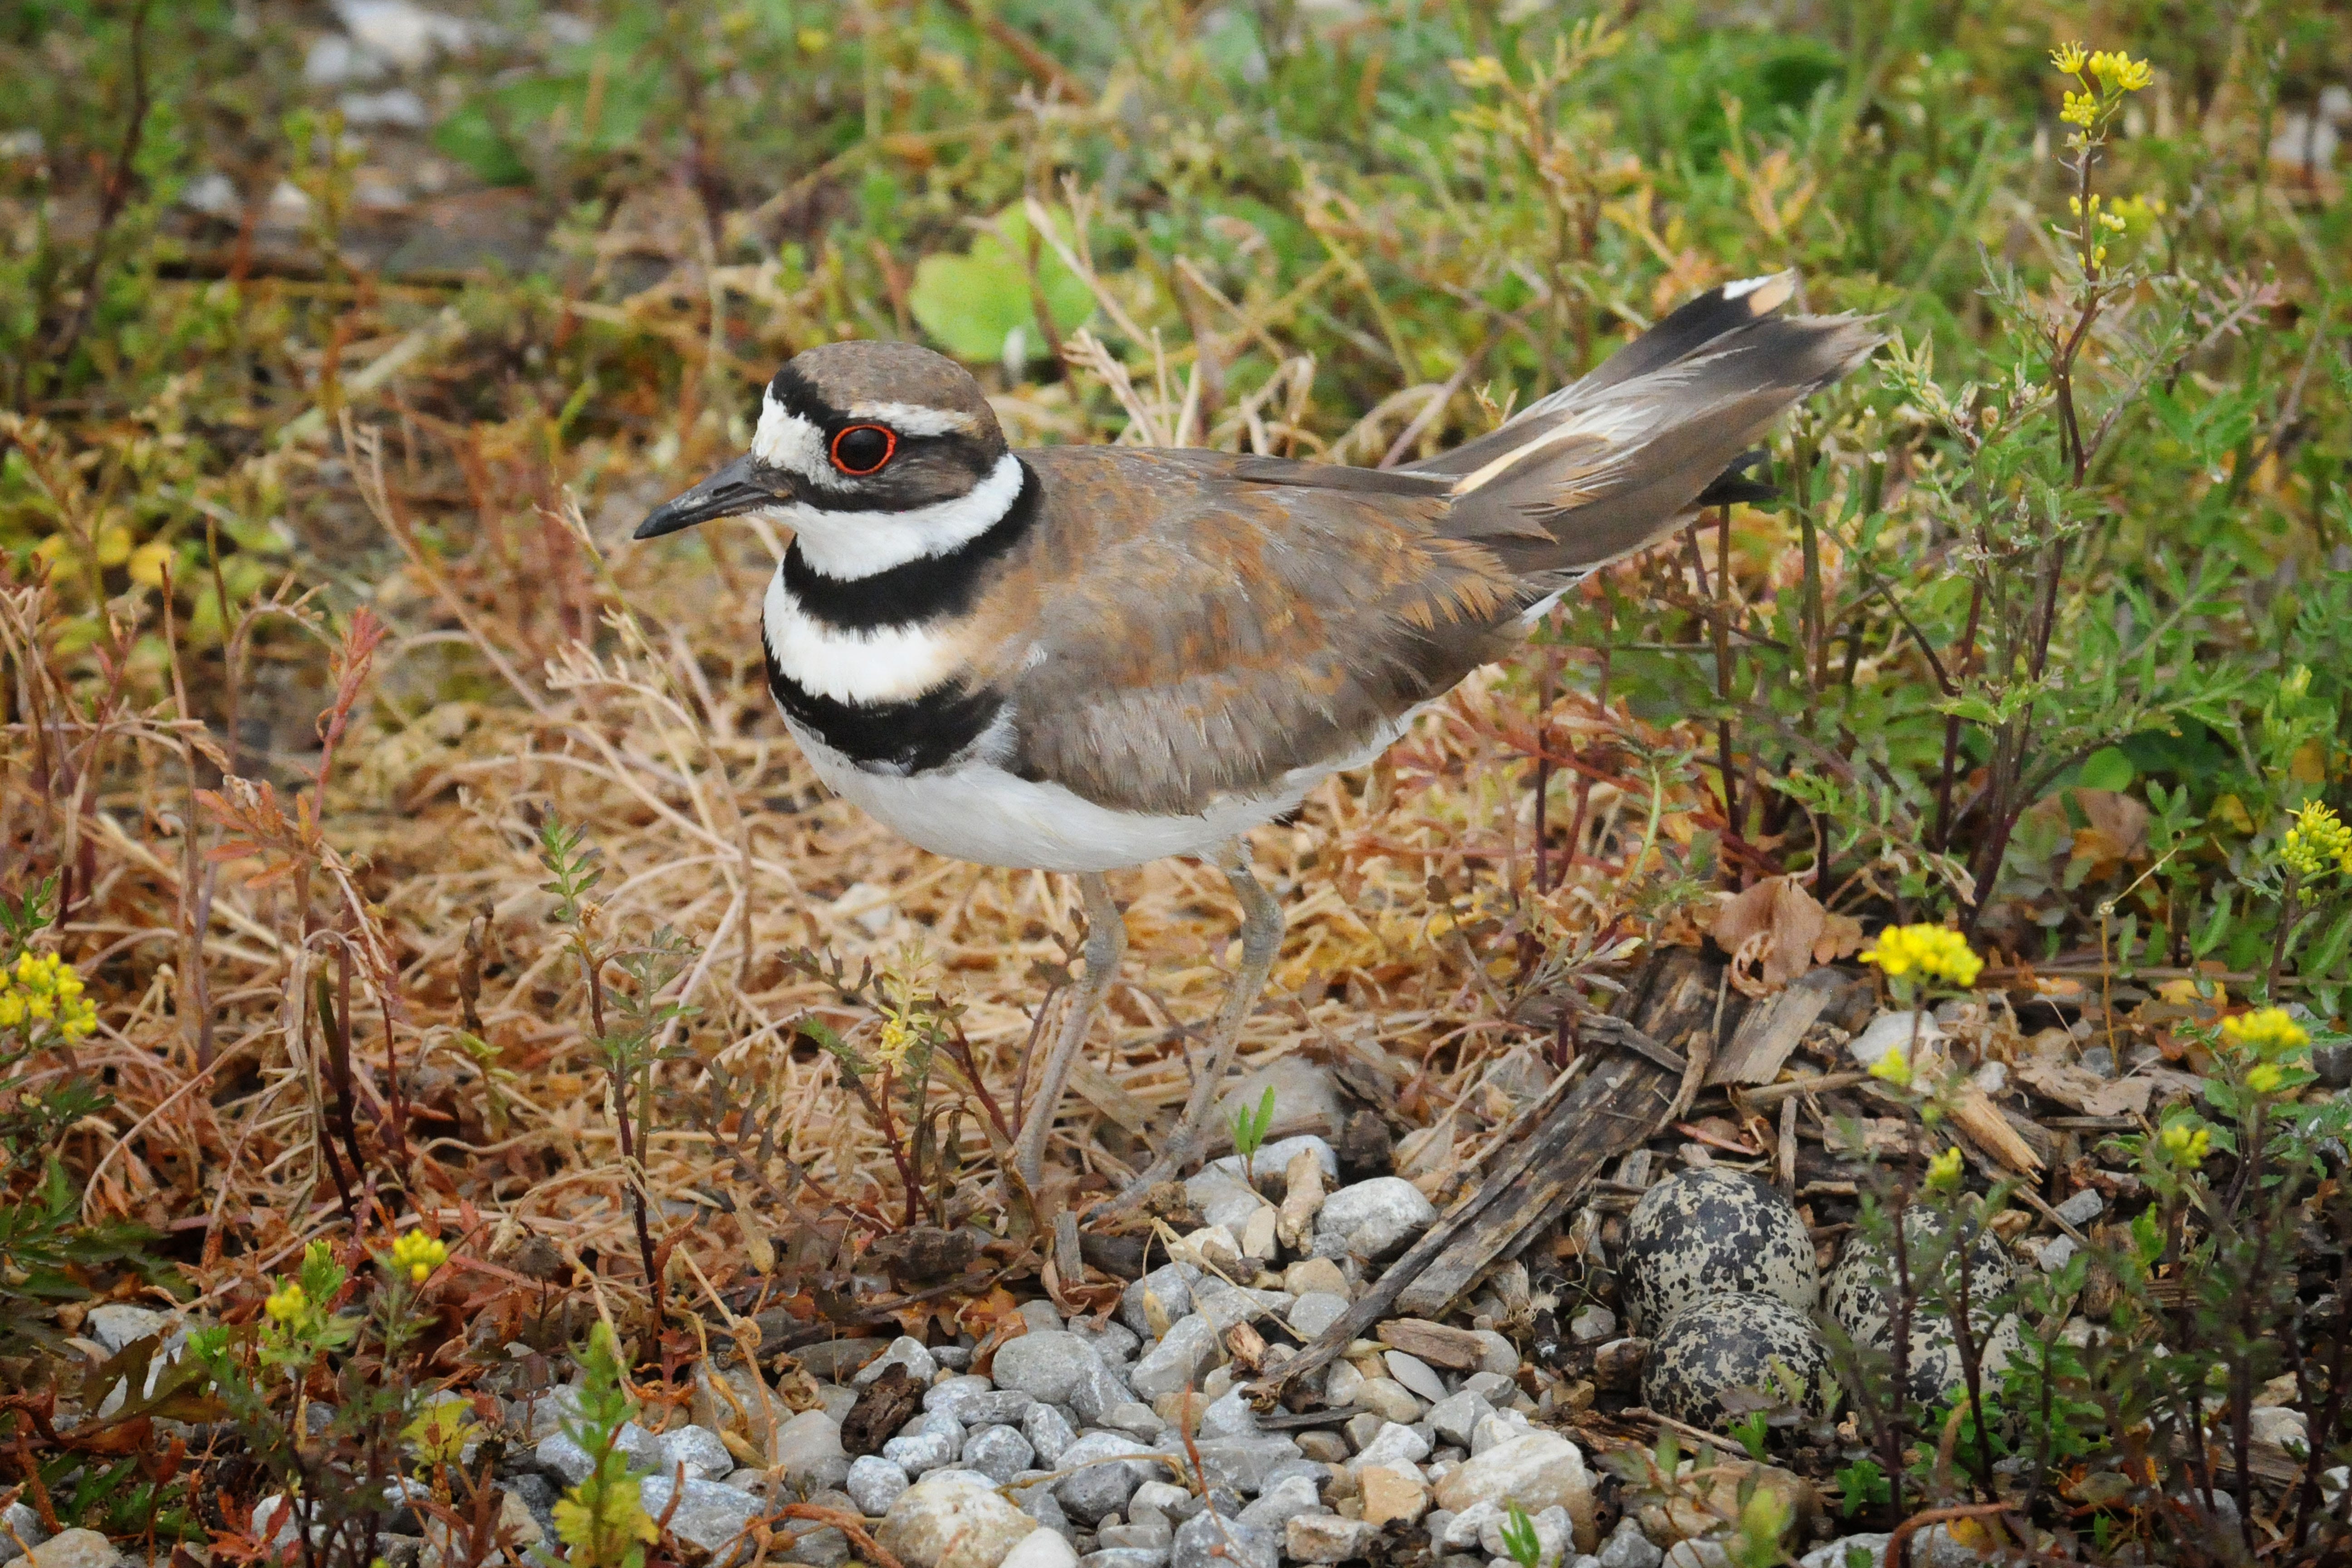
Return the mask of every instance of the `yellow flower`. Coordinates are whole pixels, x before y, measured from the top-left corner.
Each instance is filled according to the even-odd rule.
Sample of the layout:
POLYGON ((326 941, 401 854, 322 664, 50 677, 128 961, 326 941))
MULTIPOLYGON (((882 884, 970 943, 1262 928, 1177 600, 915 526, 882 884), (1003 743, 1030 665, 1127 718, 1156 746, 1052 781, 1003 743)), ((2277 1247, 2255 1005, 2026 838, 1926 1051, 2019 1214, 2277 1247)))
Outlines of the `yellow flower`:
POLYGON ((2137 91, 2148 86, 2152 79, 2150 68, 2146 60, 2133 61, 2125 51, 2101 51, 2091 55, 2087 62, 2090 70, 2108 91, 2137 91))
POLYGON ((289 1281, 266 1298, 264 1311, 271 1321, 289 1325, 304 1315, 309 1304, 306 1293, 299 1281, 289 1281))
POLYGON ((0 971, 0 1026, 17 1027, 26 1023, 55 1023, 58 1035, 69 1041, 88 1036, 96 1026, 96 1007, 84 997, 84 984, 77 970, 53 953, 37 953, 26 949, 9 970, 0 971))
POLYGON ((1881 931, 1873 947, 1859 955, 1863 962, 1876 964, 1889 978, 1902 977, 1916 970, 1925 978, 1946 981, 1962 987, 1971 985, 1983 967, 1983 961, 1970 950, 1958 932, 1938 925, 1919 923, 1881 931))
POLYGON ((1962 1184, 1963 1157, 1960 1150, 1955 1145, 1929 1160, 1927 1170, 1927 1181, 1929 1186, 1941 1189, 1956 1190, 1962 1184))
POLYGON ((2084 68, 2087 58, 2084 45, 2078 41, 2068 43, 2051 51, 2050 58, 2053 66, 2060 74, 2079 76, 2084 68))
POLYGON ((1914 1074, 1906 1051, 1900 1047, 1890 1047, 1869 1068, 1871 1075, 1900 1088, 1909 1088, 1914 1079, 1914 1074))
POLYGON ((2078 94, 2069 89, 2064 95, 2064 100, 2060 117, 2063 121, 2086 129, 2093 124, 2097 115, 2097 100, 2095 95, 2088 92, 2078 94))
POLYGON ((917 1041, 916 1030, 903 1014, 892 1012, 885 1017, 876 1047, 876 1057, 882 1065, 894 1071, 903 1070, 917 1041))
POLYGON ((2281 864, 2300 879, 2312 880, 2336 868, 2352 873, 2352 827, 2340 819, 2332 808, 2315 800, 2305 805, 2294 816, 2294 823, 2282 840, 2278 854, 2281 864))
POLYGON ((2192 1128, 2187 1121, 2176 1121, 2164 1128, 2161 1136, 2161 1145, 2170 1158, 2183 1168, 2192 1171, 2200 1167, 2210 1151, 2210 1131, 2202 1127, 2192 1128))
POLYGON ((423 1284, 448 1258, 446 1245, 418 1231, 413 1231, 397 1237, 391 1250, 389 1262, 395 1272, 407 1274, 415 1284, 423 1284))
POLYGON ((2266 1095, 2276 1091, 2282 1087, 2285 1070, 2274 1063, 2264 1062, 2252 1068, 2247 1075, 2247 1087, 2255 1093, 2266 1095))
POLYGON ((2310 1034, 2284 1009, 2268 1006, 2224 1019, 2221 1026, 2221 1038, 2227 1044, 2265 1055, 2281 1055, 2294 1051, 2310 1043, 2310 1034))

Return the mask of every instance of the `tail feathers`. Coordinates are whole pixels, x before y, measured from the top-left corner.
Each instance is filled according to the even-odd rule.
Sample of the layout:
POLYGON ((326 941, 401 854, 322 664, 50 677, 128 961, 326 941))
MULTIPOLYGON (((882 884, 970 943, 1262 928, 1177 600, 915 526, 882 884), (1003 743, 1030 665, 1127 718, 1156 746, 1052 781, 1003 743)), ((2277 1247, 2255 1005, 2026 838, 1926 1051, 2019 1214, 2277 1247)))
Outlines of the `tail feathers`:
POLYGON ((1667 532, 1696 505, 1750 498, 1758 487, 1738 474, 1741 458, 1788 407, 1853 369, 1883 340, 1866 322, 1852 317, 1784 316, 1777 312, 1795 295, 1795 275, 1785 273, 1721 287, 1685 304, 1589 375, 1535 404, 1496 432, 1414 468, 1454 481, 1445 531, 1486 543, 1520 574, 1540 580, 1591 569, 1642 547, 1667 532))
POLYGON ((1780 492, 1772 483, 1750 477, 1749 470, 1760 464, 1768 455, 1760 447, 1739 454, 1692 502, 1694 510, 1738 503, 1758 503, 1777 499, 1780 492))

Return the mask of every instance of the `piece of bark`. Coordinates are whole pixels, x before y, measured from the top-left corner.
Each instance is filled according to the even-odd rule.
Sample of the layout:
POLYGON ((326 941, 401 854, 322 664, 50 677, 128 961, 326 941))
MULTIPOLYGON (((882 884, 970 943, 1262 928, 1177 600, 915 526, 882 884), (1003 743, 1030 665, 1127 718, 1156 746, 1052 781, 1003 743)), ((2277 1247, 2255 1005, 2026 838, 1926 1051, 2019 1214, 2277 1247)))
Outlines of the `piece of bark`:
POLYGON ((1439 1311, 1517 1239, 1551 1219, 1606 1162, 1648 1134, 1674 1090, 1666 1071, 1638 1058, 1615 1056, 1584 1071, 1570 1092, 1547 1099, 1537 1133, 1505 1142, 1507 1152, 1481 1185, 1429 1229, 1330 1327, 1266 1379, 1250 1385, 1253 1403, 1271 1406, 1305 1376, 1332 1361, 1386 1316, 1400 1296, 1444 1257, 1447 1269, 1415 1299, 1436 1298, 1439 1311), (1519 1200, 1530 1192, 1540 1195, 1532 1207, 1519 1200))
POLYGON ((840 1438, 844 1451, 855 1458, 879 1452, 882 1445, 895 1436, 919 1405, 925 1390, 902 1365, 892 1365, 866 1388, 841 1423, 840 1438))
POLYGON ((1768 1085, 1775 1079, 1808 1030, 1825 1014, 1839 1009, 1850 989, 1871 982, 1840 969, 1826 967, 1811 970, 1785 988, 1754 1005, 1706 1074, 1706 1085, 1768 1085))
POLYGON ((1990 1156, 2015 1173, 2031 1175, 2042 1173, 2045 1163, 1985 1093, 1969 1084, 1959 1090, 1951 1118, 1953 1124, 1990 1156))
MULTIPOLYGON (((1400 1291, 1395 1306, 1409 1316, 1437 1317, 1488 1268, 1517 1253, 1573 1206, 1572 1198, 1598 1176, 1601 1166, 1641 1143, 1664 1122, 1682 1087, 1696 1087, 1689 1058, 1676 1049, 1705 1053, 1717 1027, 1735 1028, 1748 1003, 1723 985, 1724 966, 1692 949, 1674 948, 1661 952, 1604 1016, 1580 1018, 1578 1030, 1584 1041, 1608 1040, 1630 1054, 1613 1058, 1600 1069, 1608 1085, 1580 1084, 1556 1111, 1502 1142, 1507 1149, 1525 1144, 1526 1155, 1506 1157, 1532 1177, 1484 1215, 1477 1229, 1456 1243, 1400 1291), (1654 1095, 1646 1087, 1647 1074, 1657 1075, 1654 1095)), ((1481 1194, 1496 1184, 1491 1173, 1481 1194)))
POLYGON ((1082 1231, 1080 1240, 1081 1258, 1085 1263, 1118 1279, 1131 1280, 1141 1275, 1147 1251, 1156 1243, 1157 1237, 1142 1236, 1107 1236, 1082 1231))
POLYGON ((1675 1046, 1706 1042, 1717 1027, 1736 1027, 1746 999, 1724 994, 1723 966, 1689 949, 1675 948, 1659 952, 1614 1004, 1607 1019, 1580 1017, 1580 1036, 1591 1046, 1604 1037, 1623 1042, 1623 1050, 1585 1049, 1577 1067, 1496 1141, 1496 1154, 1478 1187, 1444 1216, 1380 1277, 1340 1319, 1269 1376, 1248 1385, 1252 1402, 1267 1409, 1391 1315, 1434 1318, 1498 1260, 1513 1256, 1575 1205, 1605 1164, 1644 1141, 1661 1125, 1687 1066, 1675 1046))
POLYGON ((1285 1170, 1286 1192, 1276 1217, 1276 1238, 1295 1251, 1304 1251, 1324 1197, 1324 1174, 1318 1153, 1310 1148, 1295 1152, 1285 1170))
POLYGON ((1342 1180, 1351 1183, 1390 1174, 1394 1170, 1393 1140, 1382 1118, 1376 1111, 1360 1110, 1348 1119, 1338 1140, 1336 1152, 1342 1180))
POLYGON ((977 1238, 968 1230, 949 1230, 934 1226, 918 1226, 879 1237, 866 1249, 866 1261, 883 1269, 901 1289, 924 1285, 960 1274, 979 1252, 977 1238))
POLYGON ((1593 1380, 1602 1388, 1622 1391, 1637 1388, 1652 1342, 1646 1338, 1628 1336, 1607 1342, 1594 1352, 1593 1380))
POLYGON ((1387 1321, 1380 1325, 1375 1335, 1381 1343, 1434 1364, 1454 1370, 1467 1370, 1478 1366, 1487 1352, 1485 1344, 1475 1332, 1420 1319, 1408 1318, 1387 1321))

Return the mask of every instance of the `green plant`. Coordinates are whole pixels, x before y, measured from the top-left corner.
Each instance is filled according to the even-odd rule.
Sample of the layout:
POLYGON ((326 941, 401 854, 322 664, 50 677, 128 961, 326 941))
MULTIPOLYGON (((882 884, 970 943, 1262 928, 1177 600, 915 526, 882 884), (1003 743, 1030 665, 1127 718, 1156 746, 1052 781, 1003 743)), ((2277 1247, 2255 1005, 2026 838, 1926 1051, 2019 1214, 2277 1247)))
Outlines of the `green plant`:
POLYGON ((80 1192, 58 1154, 58 1144, 73 1126, 105 1110, 112 1101, 89 1073, 74 1069, 69 1048, 95 1028, 96 1011, 77 968, 31 943, 55 920, 58 883, 51 876, 16 898, 0 895, 0 1351, 32 1342, 62 1352, 62 1342, 45 1321, 47 1307, 88 1296, 93 1273, 121 1264, 149 1273, 155 1268, 143 1250, 153 1234, 144 1226, 120 1223, 83 1224, 80 1192))
MULTIPOLYGON (((852 979, 840 959, 805 948, 788 956, 791 967, 828 987, 844 1004, 876 1016, 872 1040, 844 1036, 813 1015, 798 1020, 798 1029, 833 1057, 844 1082, 880 1131, 905 1192, 903 1225, 915 1226, 927 1206, 935 1225, 952 1223, 950 1200, 958 1173, 957 1128, 967 1114, 979 1122, 1005 1173, 1003 1187, 1015 1224, 1026 1229, 1034 1223, 1030 1196, 1005 1163, 1013 1148, 1013 1129, 961 1028, 961 1009, 948 1002, 928 977, 929 963, 919 944, 886 965, 878 979, 869 963, 852 979), (944 1058, 961 1080, 956 1102, 938 1103, 931 1096, 933 1069, 944 1058)), ((713 1079, 714 1090, 723 1096, 725 1079, 713 1079)))
POLYGON ((1769 1456, 1768 1439, 1770 1427, 1768 1415, 1761 1410, 1754 1410, 1727 1427, 1728 1435, 1740 1444, 1750 1458, 1759 1462, 1765 1461, 1769 1456))
POLYGON ((650 1142, 653 1124, 653 1071, 659 1062, 677 1058, 678 1047, 663 1046, 657 1037, 666 1024, 690 1016, 692 1009, 680 1002, 662 1000, 662 993, 690 965, 698 951, 692 943, 665 924, 641 945, 627 945, 607 929, 602 912, 587 896, 602 881, 601 851, 588 840, 584 824, 567 827, 551 814, 540 826, 539 858, 551 878, 541 889, 557 898, 548 919, 563 929, 565 946, 577 962, 587 991, 593 1045, 608 1079, 634 1225, 652 1312, 661 1316, 664 1288, 650 1226, 641 1151, 650 1142), (616 965, 630 984, 616 990, 607 988, 606 965, 616 965))
MULTIPOLYGON (((284 1512, 249 1521, 261 1537, 238 1545, 255 1559, 277 1553, 276 1534, 289 1530, 309 1568, 358 1568, 377 1559, 381 1535, 404 1498, 427 1513, 462 1498, 477 1509, 488 1497, 487 1468, 469 1475, 458 1462, 467 1432, 462 1415, 434 1384, 426 1362, 436 1321, 424 1296, 449 1253, 439 1240, 409 1231, 373 1254, 353 1242, 341 1254, 327 1241, 310 1243, 293 1275, 269 1279, 257 1320, 236 1325, 215 1322, 190 1330, 181 1367, 147 1398, 203 1399, 205 1418, 223 1421, 284 1500, 284 1512), (423 1504, 406 1477, 410 1444, 433 1471, 431 1506, 423 1504)), ((451 1556, 479 1561, 496 1544, 496 1531, 449 1537, 451 1556)))
POLYGON ((1890 1488, 1876 1461, 1864 1455, 1839 1468, 1834 1474, 1840 1489, 1840 1512, 1844 1518, 1852 1519, 1864 1510, 1883 1504, 1891 1499, 1890 1488))
POLYGON ((1507 1500, 1507 1516, 1499 1531, 1506 1554, 1519 1568, 1538 1568, 1541 1556, 1541 1543, 1533 1521, 1516 1500, 1507 1500))
POLYGON ((1255 1184, 1254 1162, 1257 1152, 1263 1147, 1273 1122, 1276 1100, 1276 1089, 1269 1085, 1255 1107, 1244 1106, 1230 1117, 1229 1129, 1235 1151, 1243 1162, 1244 1181, 1255 1184))
POLYGON ((1726 1546, 1727 1554, 1738 1568, 1770 1568, 1790 1560, 1783 1540, 1792 1517, 1790 1506, 1779 1491, 1760 1484, 1758 1477, 1751 1475, 1742 1482, 1738 1520, 1726 1546))
POLYGON ((622 1429, 635 1411, 622 1377, 618 1350, 609 1330, 600 1322, 593 1330, 582 1365, 583 1374, 573 1412, 564 1422, 564 1432, 590 1456, 593 1468, 553 1506, 558 1537, 572 1550, 566 1561, 574 1568, 644 1568, 645 1548, 658 1539, 658 1528, 642 1506, 640 1486, 618 1444, 622 1429))

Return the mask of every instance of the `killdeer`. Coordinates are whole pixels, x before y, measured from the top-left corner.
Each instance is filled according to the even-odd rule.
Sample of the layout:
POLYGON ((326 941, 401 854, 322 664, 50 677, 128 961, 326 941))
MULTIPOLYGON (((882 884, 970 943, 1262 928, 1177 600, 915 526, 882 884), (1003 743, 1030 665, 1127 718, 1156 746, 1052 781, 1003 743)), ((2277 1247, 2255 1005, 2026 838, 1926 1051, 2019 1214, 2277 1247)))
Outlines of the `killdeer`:
POLYGON ((1741 457, 1783 410, 1860 363, 1879 340, 1859 319, 1785 314, 1797 279, 1785 273, 1726 285, 1685 303, 1595 370, 1463 447, 1408 468, 1377 470, 1212 451, 1097 447, 1011 450, 980 384, 950 359, 900 342, 832 342, 798 354, 768 384, 751 451, 649 514, 634 537, 648 540, 715 519, 759 511, 794 531, 762 605, 767 678, 789 729, 826 784, 917 845, 972 862, 1076 874, 1089 920, 1084 980, 1054 1039, 1015 1144, 1015 1168, 1034 1191, 1067 1073, 1124 952, 1124 926, 1102 873, 1172 855, 1212 858, 1244 905, 1243 952, 1179 1126, 1128 1191, 1137 1195, 1198 1156, 1217 1091, 1279 948, 1282 913, 1247 868, 1241 835, 1292 811, 1328 775, 1368 764, 1471 671, 1507 654, 1528 626, 1586 574, 1667 535, 1698 506, 1751 494, 1741 457))

